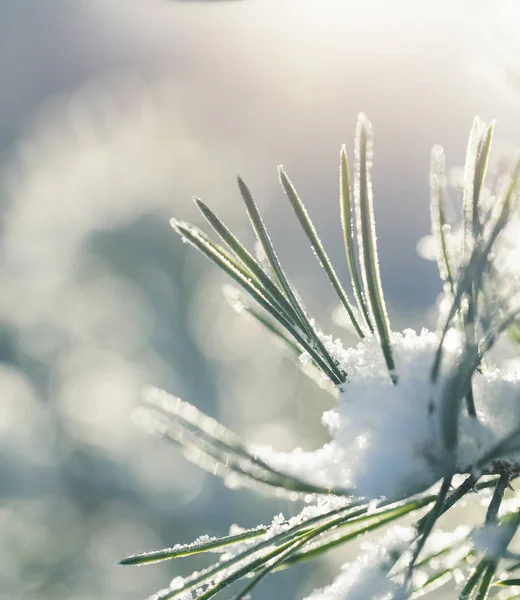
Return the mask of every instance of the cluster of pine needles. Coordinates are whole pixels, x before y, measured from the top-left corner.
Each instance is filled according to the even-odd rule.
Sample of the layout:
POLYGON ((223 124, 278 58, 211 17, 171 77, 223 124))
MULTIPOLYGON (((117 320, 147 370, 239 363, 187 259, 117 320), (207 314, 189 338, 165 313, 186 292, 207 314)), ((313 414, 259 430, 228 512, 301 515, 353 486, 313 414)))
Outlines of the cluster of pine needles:
MULTIPOLYGON (((414 534, 406 549, 388 553, 380 568, 390 579, 399 583, 405 597, 416 598, 464 575, 466 580, 459 584, 459 598, 481 600, 500 591, 511 590, 510 598, 518 598, 520 556, 508 548, 520 524, 519 510, 499 517, 499 509, 508 487, 519 472, 518 465, 506 459, 520 449, 520 431, 516 431, 492 447, 480 461, 463 473, 450 472, 432 489, 392 503, 384 499, 374 503, 346 489, 327 489, 281 471, 256 455, 239 437, 190 405, 158 390, 149 391, 140 419, 154 431, 177 444, 189 458, 219 474, 297 499, 313 497, 322 508, 310 516, 243 531, 217 539, 201 538, 194 543, 131 556, 120 561, 121 565, 142 565, 208 552, 227 552, 212 566, 180 580, 150 597, 156 600, 185 597, 208 600, 235 583, 244 582, 232 600, 243 599, 269 574, 315 558, 335 548, 410 515, 415 518, 414 534), (439 518, 467 496, 492 489, 491 500, 483 516, 483 523, 503 528, 502 550, 498 553, 481 553, 465 538, 448 541, 444 547, 429 551, 427 541, 439 518), (463 475, 462 483, 452 484, 463 475), (419 569, 425 576, 415 577, 419 569)), ((483 129, 477 120, 471 134, 463 190, 463 247, 457 259, 450 255, 446 232, 446 177, 443 154, 437 147, 432 154, 431 183, 432 232, 440 248, 439 267, 449 305, 440 328, 440 342, 429 374, 434 387, 440 375, 445 337, 453 327, 462 333, 464 346, 459 366, 443 389, 440 401, 429 409, 439 411, 440 432, 447 457, 457 451, 460 415, 465 411, 477 420, 472 384, 473 376, 484 368, 483 359, 503 333, 517 328, 517 309, 490 319, 486 286, 495 285, 492 258, 495 246, 515 208, 520 170, 519 162, 496 195, 493 211, 484 210, 482 200, 494 124, 483 129)), ((240 296, 242 308, 287 344, 295 358, 306 352, 315 370, 339 391, 348 386, 348 375, 325 346, 322 335, 284 271, 252 193, 240 177, 237 185, 263 255, 262 260, 249 251, 202 199, 194 198, 197 206, 222 243, 217 243, 193 224, 172 220, 175 231, 225 272, 246 294, 240 296)), ((378 262, 371 180, 372 156, 372 135, 370 123, 361 115, 357 126, 353 184, 345 146, 340 151, 340 210, 346 256, 354 302, 349 299, 296 189, 282 167, 278 168, 281 185, 321 267, 330 281, 359 338, 377 336, 392 385, 399 385, 378 262)))

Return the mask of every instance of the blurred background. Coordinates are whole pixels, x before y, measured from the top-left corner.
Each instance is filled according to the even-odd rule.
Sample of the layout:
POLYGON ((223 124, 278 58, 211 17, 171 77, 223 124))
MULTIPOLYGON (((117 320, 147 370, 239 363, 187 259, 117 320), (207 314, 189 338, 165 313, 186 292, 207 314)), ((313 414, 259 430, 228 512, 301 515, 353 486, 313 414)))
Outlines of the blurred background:
MULTIPOLYGON (((234 184, 239 171, 255 193, 287 271, 324 329, 339 333, 329 320, 335 301, 277 184, 276 165, 283 163, 297 186, 344 280, 346 273, 338 215, 338 160, 341 143, 351 149, 357 112, 366 111, 375 129, 374 187, 382 277, 393 328, 431 326, 440 285, 434 264, 421 260, 415 252, 417 240, 429 232, 428 174, 431 145, 443 143, 450 165, 461 165, 473 116, 498 119, 496 147, 509 148, 520 140, 518 40, 520 5, 517 1, 435 0, 223 0, 193 1, 141 0, 0 0, 0 451, 0 599, 137 600, 168 584, 170 579, 207 563, 205 558, 133 569, 113 566, 115 560, 132 553, 190 541, 201 534, 223 535, 234 522, 245 527, 269 521, 275 513, 296 514, 298 506, 245 491, 230 492, 221 481, 186 462, 175 448, 142 432, 129 418, 144 384, 163 386, 251 439, 284 450, 319 447, 326 439, 318 420, 332 400, 306 379, 260 326, 234 313, 220 294, 225 278, 177 238, 167 222, 172 215, 202 224, 189 197, 197 193, 250 245, 253 239, 234 184)), ((294 598, 331 579, 346 555, 340 550, 317 566, 275 576, 258 590, 256 598, 294 598)))

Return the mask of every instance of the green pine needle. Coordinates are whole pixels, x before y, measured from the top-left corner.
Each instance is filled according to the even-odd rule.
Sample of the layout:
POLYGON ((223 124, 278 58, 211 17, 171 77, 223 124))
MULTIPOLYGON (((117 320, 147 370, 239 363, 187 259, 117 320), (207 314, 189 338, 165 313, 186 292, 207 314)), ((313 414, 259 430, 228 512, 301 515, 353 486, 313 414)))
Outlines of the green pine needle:
POLYGON ((230 535, 204 542, 181 545, 178 547, 168 548, 129 556, 116 563, 123 566, 138 566, 160 562, 207 552, 219 551, 224 548, 233 545, 259 537, 265 534, 268 528, 263 526, 234 535, 230 535))
POLYGON ((390 327, 385 305, 379 269, 372 192, 372 185, 370 173, 372 158, 372 132, 370 123, 362 114, 358 120, 356 139, 356 157, 357 161, 356 174, 356 192, 355 196, 357 216, 358 240, 360 247, 360 261, 365 294, 370 306, 372 319, 378 332, 383 353, 390 376, 394 384, 398 382, 390 341, 390 327))
POLYGON ((350 170, 345 145, 341 147, 340 164, 340 208, 341 218, 347 262, 356 300, 359 309, 363 315, 367 327, 371 333, 374 333, 374 328, 370 316, 366 300, 363 294, 361 279, 358 270, 355 250, 354 227, 354 213, 351 195, 350 170))
POLYGON ((328 276, 342 304, 346 310, 357 334, 361 338, 366 337, 357 320, 349 300, 339 280, 328 256, 325 251, 321 241, 303 203, 299 197, 291 181, 281 165, 279 167, 279 176, 281 184, 304 231, 309 241, 318 261, 328 276))
POLYGON ((259 242, 274 273, 278 281, 280 286, 297 315, 304 328, 305 333, 308 335, 313 344, 328 364, 335 377, 338 384, 346 382, 346 375, 339 370, 336 360, 327 351, 298 298, 294 292, 282 268, 271 241, 257 206, 249 189, 243 180, 238 176, 238 185, 252 225, 259 242))
POLYGON ((441 252, 437 259, 440 276, 443 281, 447 281, 452 295, 456 294, 453 274, 454 270, 451 261, 450 252, 446 235, 446 228, 448 227, 445 214, 446 188, 446 177, 444 152, 441 147, 437 146, 433 148, 431 157, 430 186, 430 206, 432 234, 440 244, 441 252))
POLYGON ((461 592, 459 596, 459 600, 470 600, 473 591, 476 587, 482 576, 484 572, 487 567, 487 560, 482 559, 474 569, 472 575, 468 579, 461 592))
POLYGON ((496 571, 497 567, 497 561, 488 561, 486 567, 482 576, 482 579, 476 595, 474 600, 484 600, 488 597, 493 577, 496 571))
POLYGON ((210 240, 202 231, 190 224, 172 219, 171 224, 180 236, 199 250, 237 283, 264 309, 285 328, 310 355, 326 376, 330 378, 333 383, 340 384, 344 382, 344 375, 338 372, 337 367, 333 369, 331 365, 332 359, 326 360, 315 343, 314 339, 310 340, 307 335, 296 325, 286 317, 283 309, 277 303, 276 299, 269 295, 268 290, 259 283, 252 272, 248 270, 227 251, 210 240))
POLYGON ((245 266, 256 279, 258 287, 263 290, 265 295, 271 299, 273 304, 281 311, 286 319, 302 329, 306 326, 300 320, 298 315, 283 293, 279 289, 262 268, 258 262, 247 250, 210 208, 200 199, 194 197, 194 201, 205 218, 239 261, 245 266))
POLYGON ((481 221, 479 212, 482 188, 483 188, 487 170, 495 122, 493 120, 484 133, 480 138, 477 148, 474 173, 473 192, 472 221, 472 234, 474 239, 477 239, 481 232, 481 221))
POLYGON ((223 476, 232 472, 243 478, 251 480, 261 485, 301 494, 334 494, 342 496, 352 495, 349 490, 332 489, 318 486, 302 480, 293 475, 286 474, 268 464, 256 455, 255 451, 248 448, 237 435, 213 419, 197 410, 194 406, 152 387, 145 398, 149 408, 140 408, 135 412, 136 418, 140 418, 148 429, 183 447, 188 457, 202 466, 223 476), (216 465, 220 465, 219 469, 215 472, 216 465))

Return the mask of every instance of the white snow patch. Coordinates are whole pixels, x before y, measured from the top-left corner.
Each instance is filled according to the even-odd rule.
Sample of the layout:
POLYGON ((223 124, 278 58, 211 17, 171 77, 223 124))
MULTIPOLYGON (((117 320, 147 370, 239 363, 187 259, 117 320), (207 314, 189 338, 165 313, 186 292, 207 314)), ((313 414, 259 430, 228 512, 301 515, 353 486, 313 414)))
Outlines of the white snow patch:
POLYGON ((407 597, 402 586, 390 580, 387 575, 394 561, 390 554, 399 554, 406 549, 414 535, 412 528, 398 527, 389 528, 383 538, 376 544, 362 544, 362 553, 354 562, 344 565, 340 574, 332 584, 320 590, 316 590, 304 600, 403 600, 407 597))
POLYGON ((503 556, 516 530, 516 524, 513 522, 499 524, 495 523, 489 523, 475 530, 471 537, 473 544, 478 551, 483 552, 489 558, 494 559, 498 559, 503 556))
POLYGON ((440 433, 438 402, 444 384, 457 367, 462 354, 461 337, 456 330, 450 331, 445 341, 440 382, 433 388, 431 381, 431 369, 439 342, 439 334, 423 329, 419 334, 409 329, 401 333, 391 333, 391 342, 399 380, 397 385, 392 385, 377 336, 368 337, 353 348, 344 349, 339 341, 322 335, 323 343, 348 375, 348 382, 338 389, 338 407, 323 414, 322 422, 334 440, 315 452, 304 452, 300 448, 291 453, 277 453, 267 448, 255 448, 256 453, 278 469, 319 485, 352 490, 359 496, 374 498, 384 497, 393 501, 427 489, 449 472, 453 465, 458 472, 467 472, 492 445, 520 425, 520 375, 488 367, 484 374, 476 373, 473 379, 473 389, 478 419, 469 417, 463 407, 459 422, 458 444, 455 456, 447 456, 440 433), (433 414, 428 410, 432 402, 435 408, 433 414))

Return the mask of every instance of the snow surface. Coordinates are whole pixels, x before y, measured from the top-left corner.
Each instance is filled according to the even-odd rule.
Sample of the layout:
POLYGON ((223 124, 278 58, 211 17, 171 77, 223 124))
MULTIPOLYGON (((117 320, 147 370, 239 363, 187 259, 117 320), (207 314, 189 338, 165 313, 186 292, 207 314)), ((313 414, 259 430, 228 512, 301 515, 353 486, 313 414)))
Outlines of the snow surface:
POLYGON ((404 527, 393 527, 388 529, 382 539, 376 544, 362 544, 363 553, 353 562, 344 565, 340 574, 332 584, 320 590, 316 590, 304 600, 369 600, 405 600, 407 596, 402 586, 391 581, 387 576, 388 571, 395 561, 390 557, 390 552, 400 554, 406 550, 413 537, 413 529, 404 527))
POLYGON ((472 534, 471 538, 474 545, 477 550, 485 554, 488 559, 498 559, 503 556, 510 542, 513 535, 516 530, 516 525, 512 522, 506 523, 489 523, 475 530, 472 534))
POLYGON ((425 490, 449 472, 453 466, 460 472, 467 472, 491 446, 520 425, 520 380, 518 375, 494 367, 474 376, 473 388, 478 420, 463 414, 460 420, 458 447, 454 456, 447 456, 441 441, 438 409, 430 415, 429 404, 437 406, 445 384, 461 356, 462 344, 458 332, 452 331, 444 344, 443 377, 435 387, 431 382, 431 367, 439 342, 439 335, 424 329, 419 333, 409 329, 401 333, 391 333, 391 341, 399 379, 398 385, 392 385, 378 340, 374 335, 352 348, 343 349, 340 341, 324 338, 327 348, 340 361, 340 367, 348 373, 348 382, 337 391, 338 407, 323 414, 322 422, 333 438, 331 442, 315 452, 304 452, 299 449, 287 454, 260 447, 255 450, 262 458, 278 468, 319 484, 353 489, 355 494, 374 499, 382 497, 394 500, 425 490))

